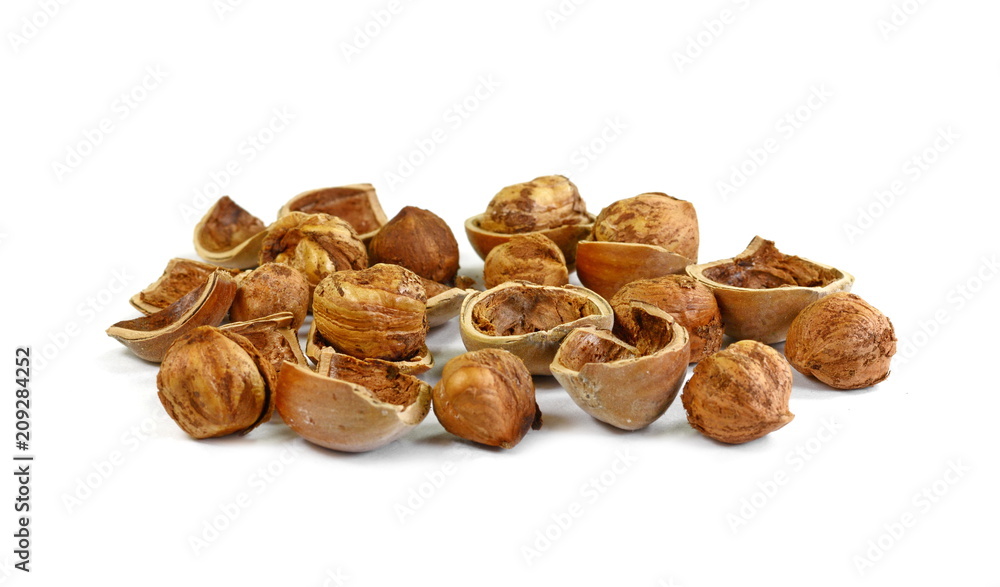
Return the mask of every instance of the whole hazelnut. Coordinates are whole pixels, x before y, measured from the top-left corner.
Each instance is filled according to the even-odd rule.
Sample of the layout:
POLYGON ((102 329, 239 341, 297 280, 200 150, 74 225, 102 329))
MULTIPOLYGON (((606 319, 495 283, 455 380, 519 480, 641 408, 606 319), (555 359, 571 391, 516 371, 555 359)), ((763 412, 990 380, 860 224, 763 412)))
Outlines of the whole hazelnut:
POLYGON ((237 277, 237 290, 230 311, 230 318, 234 321, 247 321, 268 316, 282 312, 292 312, 291 328, 296 330, 302 325, 309 310, 311 294, 311 287, 303 274, 289 265, 278 263, 266 263, 237 277))
POLYGON ((433 389, 432 402, 434 412, 438 420, 447 431, 467 440, 490 446, 511 448, 518 444, 530 428, 538 430, 541 426, 541 413, 536 403, 532 377, 520 359, 507 351, 496 349, 486 349, 462 354, 452 359, 444 367, 441 379, 433 389))
POLYGON ((716 352, 721 348, 724 330, 721 312, 712 291, 688 275, 668 275, 661 277, 635 281, 626 285, 609 300, 615 312, 615 331, 620 337, 634 314, 631 309, 631 302, 635 301, 647 303, 663 310, 672 316, 679 324, 687 329, 691 340, 691 362, 695 363, 716 352))
POLYGON ((356 271, 340 271, 332 274, 319 283, 314 292, 313 309, 315 325, 321 336, 339 352, 358 358, 371 358, 393 361, 408 360, 424 349, 429 327, 426 312, 426 292, 420 277, 399 265, 377 264, 370 268, 356 271))
POLYGON ((429 280, 441 283, 450 283, 454 280, 459 268, 459 252, 457 240, 443 219, 428 210, 407 206, 402 209, 394 218, 384 225, 372 239, 368 246, 369 262, 373 264, 383 263, 400 265, 429 280))
POLYGON ((647 244, 658 246, 687 258, 693 262, 697 260, 699 241, 698 221, 694 207, 690 202, 671 197, 662 193, 647 193, 621 200, 603 209, 597 217, 593 230, 593 240, 600 241, 647 244))
POLYGON ((280 218, 268 228, 262 243, 259 258, 260 265, 270 262, 285 263, 300 271, 314 288, 325 276, 337 271, 363 269, 369 265, 365 246, 352 226, 341 218, 321 213, 309 214, 301 212, 292 212, 280 218))
POLYGON ((245 434, 269 418, 273 409, 273 391, 276 386, 277 374, 271 365, 244 336, 202 325, 172 344, 161 363, 157 381, 159 399, 171 418, 189 435, 199 439, 223 436, 237 432, 245 434))
POLYGON ((683 390, 682 400, 690 425, 704 435, 724 443, 739 444, 760 438, 790 422, 795 417, 787 410, 792 386, 792 371, 782 355, 770 347, 756 341, 747 340, 737 342, 699 362, 683 390))
POLYGON ((487 289, 508 281, 521 280, 541 285, 560 286, 568 283, 568 272, 564 255, 554 241, 539 233, 516 235, 507 242, 493 248, 487 256, 484 263, 484 281, 487 289))
POLYGON ((585 205, 576 186, 566 177, 559 175, 539 177, 529 182, 507 186, 495 195, 488 205, 486 213, 479 224, 482 229, 500 233, 522 233, 543 230, 568 225, 589 223, 585 205))
POLYGON ((891 357, 895 354, 897 341, 891 321, 882 313, 855 294, 840 292, 826 296, 805 307, 792 322, 787 334, 785 353, 792 366, 805 375, 812 376, 833 388, 845 390, 868 387, 885 380, 889 376, 891 357))

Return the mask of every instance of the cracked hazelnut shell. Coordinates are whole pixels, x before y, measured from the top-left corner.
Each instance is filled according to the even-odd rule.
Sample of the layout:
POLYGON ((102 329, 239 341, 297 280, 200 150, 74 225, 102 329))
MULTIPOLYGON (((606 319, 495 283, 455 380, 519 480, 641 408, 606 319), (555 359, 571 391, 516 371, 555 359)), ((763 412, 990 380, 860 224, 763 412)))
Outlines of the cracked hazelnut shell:
POLYGON ((889 376, 891 359, 895 353, 897 340, 890 320, 881 312, 854 294, 839 291, 814 302, 801 311, 790 326, 784 348, 785 354, 792 366, 805 375, 811 376, 836 389, 847 390, 868 387, 883 381, 889 376))
POLYGON ((449 284, 453 282, 459 269, 459 247, 454 235, 443 219, 430 211, 407 205, 392 219, 381 228, 368 244, 369 260, 371 264, 383 263, 400 265, 412 271, 421 277, 438 283, 449 284))
POLYGON ((374 187, 369 183, 363 183, 343 186, 322 188, 305 191, 291 198, 279 211, 278 218, 293 212, 312 214, 321 213, 341 218, 353 227, 362 241, 367 243, 386 222, 387 218, 381 206, 374 187))
POLYGON ((259 264, 272 262, 285 263, 301 272, 313 288, 325 277, 337 271, 362 269, 368 266, 367 249, 352 226, 341 218, 320 213, 308 214, 301 212, 292 212, 282 217, 268 227, 260 249, 259 264))
POLYGON ((265 225, 260 219, 246 211, 227 196, 222 196, 209 210, 196 226, 194 233, 194 247, 199 256, 209 263, 229 268, 247 269, 257 265, 260 248, 265 236, 265 225))
POLYGON ((222 270, 235 277, 241 273, 240 269, 224 268, 219 266, 188 259, 174 258, 169 261, 162 275, 155 281, 138 293, 132 296, 129 301, 131 305, 141 312, 147 315, 155 313, 165 308, 178 300, 186 294, 205 283, 216 270, 222 270))
POLYGON ((757 341, 745 340, 737 342, 699 362, 682 392, 682 400, 690 425, 704 435, 724 443, 739 444, 760 438, 784 426, 795 417, 787 408, 793 383, 791 368, 783 356, 772 348, 757 341))
POLYGON ((269 361, 278 374, 285 362, 308 366, 307 362, 298 339, 296 329, 292 327, 294 316, 289 312, 281 312, 275 314, 245 321, 231 322, 219 327, 220 330, 237 334, 247 339, 265 359, 269 361))

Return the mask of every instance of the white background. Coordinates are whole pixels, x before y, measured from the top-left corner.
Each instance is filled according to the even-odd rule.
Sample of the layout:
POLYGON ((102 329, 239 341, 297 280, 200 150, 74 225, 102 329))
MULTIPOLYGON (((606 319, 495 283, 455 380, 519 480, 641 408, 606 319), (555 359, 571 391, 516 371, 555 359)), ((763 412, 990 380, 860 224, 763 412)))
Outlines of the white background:
MULTIPOLYGON (((573 2, 538 2, 400 2, 388 25, 372 20, 389 2, 247 2, 221 14, 216 3, 70 2, 46 17, 43 1, 9 0, 3 7, 0 253, 4 256, 2 352, 31 344, 37 358, 32 383, 32 573, 12 570, 15 478, 2 476, 2 583, 56 585, 83 578, 107 585, 248 584, 333 585, 470 584, 761 585, 998 585, 995 558, 1000 507, 995 434, 998 401, 992 333, 996 331, 998 54, 996 2, 861 1, 573 2), (620 433, 585 416, 550 379, 536 382, 546 425, 511 451, 485 450, 455 440, 430 416, 413 434, 373 454, 345 455, 310 447, 277 421, 241 438, 194 442, 166 417, 155 396, 155 370, 103 334, 110 323, 137 315, 126 299, 157 277, 170 257, 193 256, 192 227, 214 197, 224 192, 269 223, 287 198, 309 188, 372 181, 389 216, 408 204, 429 208, 449 221, 461 244, 463 274, 482 272, 460 226, 503 186, 558 171, 570 174, 592 211, 645 191, 661 191, 695 202, 701 223, 702 262, 734 255, 759 233, 785 250, 854 273, 855 291, 892 318, 901 344, 890 379, 871 390, 838 393, 796 375, 788 427, 742 447, 713 443, 688 427, 679 398, 663 418, 642 432, 620 433), (295 117, 276 134, 265 131, 276 108, 295 117), (227 526, 197 552, 190 538, 205 537, 206 523, 227 526), (234 522, 220 518, 242 492, 250 498, 234 522), (721 187, 741 164, 750 174, 733 192, 721 187), (432 135, 445 140, 427 157, 412 154, 432 135), (576 505, 581 513, 563 530, 554 524, 576 505), (99 144, 79 146, 106 119, 99 144), (261 150, 243 144, 256 135, 270 142, 261 150), (604 474, 600 493, 583 487, 604 474), (775 475, 788 482, 764 495, 775 475), (897 195, 876 198, 897 181, 897 195), (401 171, 400 156, 419 164, 401 171), (468 99, 466 118, 453 108, 468 99)), ((426 378, 435 382, 445 361, 462 350, 454 321, 430 334, 438 365, 426 378)), ((5 358, 7 379, 0 452, 14 454, 13 362, 5 358)))

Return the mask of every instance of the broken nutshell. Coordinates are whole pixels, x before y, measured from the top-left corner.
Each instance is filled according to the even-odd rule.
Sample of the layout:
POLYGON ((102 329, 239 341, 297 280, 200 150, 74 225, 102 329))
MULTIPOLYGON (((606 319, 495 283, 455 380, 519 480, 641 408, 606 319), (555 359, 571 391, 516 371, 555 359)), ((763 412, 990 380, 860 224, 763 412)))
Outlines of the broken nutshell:
POLYGON ((196 252, 205 260, 213 264, 230 268, 247 269, 257 265, 257 259, 264 236, 265 226, 262 221, 245 210, 227 196, 223 196, 209 210, 196 226, 194 233, 194 244, 196 252))
POLYGON ((273 262, 284 263, 301 272, 313 287, 328 275, 337 271, 363 269, 369 265, 365 246, 352 226, 341 218, 321 213, 309 214, 301 212, 292 212, 280 218, 267 229, 260 249, 259 264, 273 262))

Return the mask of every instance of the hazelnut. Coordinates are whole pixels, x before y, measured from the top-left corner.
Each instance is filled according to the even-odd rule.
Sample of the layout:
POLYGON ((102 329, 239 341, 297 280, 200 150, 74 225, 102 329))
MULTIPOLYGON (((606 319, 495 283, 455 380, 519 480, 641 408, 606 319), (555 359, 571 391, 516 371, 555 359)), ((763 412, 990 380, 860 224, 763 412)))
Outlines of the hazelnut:
POLYGON ((693 204, 661 193, 647 193, 617 201, 604 209, 598 214, 593 230, 594 241, 633 243, 654 245, 688 258, 693 262, 697 260, 699 244, 699 234, 697 217, 693 204))
POLYGON ((789 329, 785 345, 785 354, 792 366, 805 375, 812 376, 833 388, 846 390, 868 387, 885 380, 889 374, 891 358, 896 352, 896 338, 892 324, 886 316, 855 294, 842 292, 829 295, 807 306, 793 321, 789 329))
POLYGON ((223 436, 237 432, 245 434, 269 418, 273 407, 272 401, 276 380, 274 368, 244 336, 203 325, 179 339, 169 348, 161 364, 157 378, 158 396, 169 415, 188 435, 199 439, 223 436))
POLYGON ((211 263, 225 267, 244 269, 255 266, 265 232, 265 224, 226 196, 222 196, 209 210, 196 226, 194 233, 194 246, 199 256, 211 263))
POLYGON ((359 358, 372 358, 394 361, 410 359, 424 349, 428 326, 426 311, 426 292, 419 276, 399 265, 377 264, 370 268, 356 271, 341 271, 332 274, 319 283, 314 293, 313 308, 314 320, 320 335, 338 351, 359 358))
POLYGON ((531 375, 521 360, 509 352, 496 349, 486 349, 463 354, 452 359, 444 367, 441 379, 433 389, 433 410, 438 420, 447 431, 467 440, 490 446, 511 448, 518 444, 530 428, 538 430, 542 423, 541 413, 535 401, 534 385, 531 375))
POLYGON ((270 262, 285 263, 300 271, 313 287, 326 276, 336 271, 362 269, 368 266, 368 261, 366 248, 351 225, 337 217, 321 213, 309 214, 301 212, 292 212, 280 218, 268 228, 260 250, 259 261, 261 265, 270 262))
POLYGON ((568 283, 568 271, 563 253, 552 240, 540 233, 513 236, 511 240, 492 249, 485 259, 484 268, 484 282, 488 289, 507 281, 521 280, 541 285, 560 286, 568 283))
POLYGON ((632 316, 631 301, 643 302, 659 308, 671 315, 679 324, 687 329, 691 340, 690 362, 697 362, 721 349, 724 331, 721 313, 712 291, 688 275, 668 275, 651 279, 635 281, 624 286, 611 298, 610 303, 615 312, 616 323, 615 332, 620 335, 628 326, 632 316))
POLYGON ((782 355, 770 347, 757 341, 746 340, 737 342, 697 363, 682 393, 682 400, 690 425, 706 436, 725 443, 738 444, 754 440, 782 427, 793 419, 794 415, 787 410, 792 386, 792 371, 782 355))
POLYGON ((554 228, 563 226, 590 222, 585 205, 576 186, 566 177, 560 175, 539 177, 529 182, 512 185, 504 188, 496 194, 488 205, 485 216, 480 222, 480 227, 488 231, 503 233, 523 233, 554 228))
POLYGON ((244 321, 260 318, 281 312, 290 312, 293 317, 290 325, 295 331, 302 325, 309 310, 311 291, 310 285, 302 273, 288 265, 277 263, 266 263, 255 269, 237 277, 237 290, 230 311, 230 318, 235 321, 244 321))
POLYGON ((441 283, 452 283, 456 276, 459 268, 459 253, 458 244, 451 230, 441 218, 428 210, 407 206, 402 209, 394 218, 384 225, 372 239, 368 245, 369 260, 371 264, 383 263, 400 265, 429 280, 441 283))

